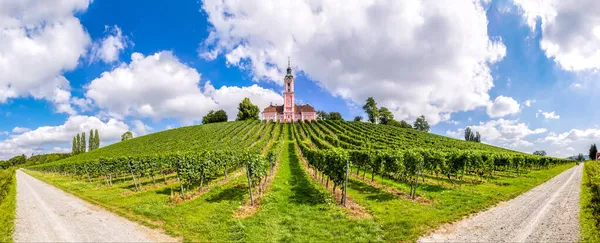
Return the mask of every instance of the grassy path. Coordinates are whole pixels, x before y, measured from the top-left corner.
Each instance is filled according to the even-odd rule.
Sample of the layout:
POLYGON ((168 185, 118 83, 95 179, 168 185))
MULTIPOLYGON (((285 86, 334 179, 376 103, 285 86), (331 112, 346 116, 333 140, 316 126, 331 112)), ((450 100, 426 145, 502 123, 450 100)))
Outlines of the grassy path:
POLYGON ((290 140, 289 126, 286 126, 285 134, 286 138, 280 161, 280 167, 269 193, 263 200, 259 211, 253 216, 238 222, 239 229, 240 236, 235 238, 247 242, 275 241, 298 242, 317 242, 321 241, 338 242, 357 242, 376 241, 380 240, 381 232, 372 220, 355 218, 350 216, 337 205, 330 194, 322 189, 310 179, 301 165, 294 146, 294 141, 290 140))

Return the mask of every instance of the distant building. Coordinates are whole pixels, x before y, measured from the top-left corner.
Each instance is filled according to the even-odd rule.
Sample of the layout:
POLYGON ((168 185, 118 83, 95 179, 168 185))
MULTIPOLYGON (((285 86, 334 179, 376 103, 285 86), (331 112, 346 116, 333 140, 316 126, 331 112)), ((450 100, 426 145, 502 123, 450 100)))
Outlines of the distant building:
POLYGON ((263 120, 271 121, 269 120, 284 122, 289 122, 301 120, 306 120, 311 121, 316 119, 316 112, 314 108, 308 104, 300 105, 295 104, 294 98, 294 84, 295 80, 288 59, 288 64, 287 73, 284 79, 285 83, 285 88, 283 93, 284 97, 284 105, 270 105, 263 110, 263 120))

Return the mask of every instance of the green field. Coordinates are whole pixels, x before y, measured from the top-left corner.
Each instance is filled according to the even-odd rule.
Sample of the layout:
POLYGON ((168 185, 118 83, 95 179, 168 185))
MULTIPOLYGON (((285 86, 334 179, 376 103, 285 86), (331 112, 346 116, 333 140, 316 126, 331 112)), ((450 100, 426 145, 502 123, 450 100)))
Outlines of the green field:
POLYGON ((55 162, 31 167, 26 172, 60 188, 131 219, 165 230, 169 234, 190 241, 413 241, 420 236, 442 225, 516 196, 540 184, 574 165, 564 160, 528 155, 479 143, 463 141, 409 129, 355 122, 324 122, 280 124, 255 122, 230 122, 179 128, 148 135, 122 142, 55 162), (250 189, 257 204, 249 205, 250 189), (347 191, 347 206, 340 205, 347 191), (269 176, 271 168, 275 176, 269 176), (187 195, 183 200, 180 192, 187 195))

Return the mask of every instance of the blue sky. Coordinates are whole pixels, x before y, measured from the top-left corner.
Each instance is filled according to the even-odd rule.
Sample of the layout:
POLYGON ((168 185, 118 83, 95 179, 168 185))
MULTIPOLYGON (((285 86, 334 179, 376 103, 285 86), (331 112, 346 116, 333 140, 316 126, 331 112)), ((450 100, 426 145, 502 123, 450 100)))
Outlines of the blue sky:
POLYGON ((598 15, 595 1, 578 2, 581 7, 574 16, 565 1, 543 0, 539 1, 503 0, 481 1, 349 1, 344 5, 336 1, 216 1, 125 1, 54 0, 21 2, 14 0, 4 4, 9 11, 0 11, 0 29, 0 88, 0 160, 22 153, 69 152, 72 137, 78 132, 100 129, 105 145, 116 141, 122 132, 132 130, 137 136, 174 127, 200 123, 202 116, 211 109, 226 109, 231 120, 235 118, 235 105, 244 97, 250 97, 259 107, 280 100, 282 76, 289 55, 296 75, 296 100, 301 103, 307 102, 320 110, 341 112, 346 120, 363 114, 360 108, 365 98, 372 95, 380 105, 390 108, 398 120, 414 121, 415 117, 422 114, 431 122, 433 133, 460 138, 465 127, 470 126, 481 133, 484 142, 526 152, 542 149, 554 156, 564 157, 584 151, 600 137, 594 104, 598 103, 597 71, 600 66, 600 24, 587 17, 598 15))

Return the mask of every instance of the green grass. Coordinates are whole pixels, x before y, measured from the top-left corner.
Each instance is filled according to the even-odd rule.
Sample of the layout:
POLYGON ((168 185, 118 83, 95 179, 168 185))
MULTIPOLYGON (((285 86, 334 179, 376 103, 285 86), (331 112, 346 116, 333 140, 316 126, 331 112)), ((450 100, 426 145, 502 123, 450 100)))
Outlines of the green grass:
MULTIPOLYGON (((280 241, 316 242, 321 241, 350 242, 363 241, 415 241, 420 236, 444 224, 458 220, 464 216, 490 207, 499 202, 510 199, 540 184, 574 165, 566 164, 546 170, 533 171, 519 177, 497 175, 487 183, 476 184, 453 188, 449 183, 439 185, 440 179, 430 178, 417 190, 419 195, 430 200, 431 204, 423 204, 404 198, 400 198, 355 179, 351 179, 348 190, 349 197, 365 208, 373 218, 362 218, 351 216, 349 212, 338 205, 330 194, 321 186, 308 177, 300 162, 287 128, 286 140, 278 171, 258 210, 251 216, 244 218, 234 218, 235 211, 248 200, 244 175, 219 186, 214 186, 206 193, 199 197, 181 204, 170 205, 171 190, 177 191, 178 184, 174 183, 137 193, 131 193, 131 183, 127 182, 111 188, 102 187, 96 188, 97 184, 73 181, 61 176, 30 171, 27 173, 87 200, 105 207, 117 213, 150 226, 164 229, 167 233, 188 241, 242 241, 247 242, 280 241)), ((408 186, 398 181, 383 179, 385 185, 403 191, 408 191, 408 186)), ((376 181, 381 183, 382 178, 376 175, 376 181)))
POLYGON ((580 201, 581 207, 580 216, 581 236, 582 242, 600 242, 600 162, 596 161, 587 161, 584 166, 584 171, 582 180, 580 201))
POLYGON ((132 191, 130 183, 117 185, 113 188, 102 187, 96 190, 96 184, 71 180, 61 176, 31 171, 25 171, 33 176, 93 203, 103 206, 121 215, 150 226, 162 228, 170 235, 181 237, 186 241, 238 241, 249 242, 272 241, 337 241, 341 242, 360 241, 375 241, 381 238, 382 232, 372 220, 354 218, 334 203, 333 198, 322 188, 310 180, 301 166, 291 140, 286 140, 278 171, 267 195, 262 199, 260 209, 253 215, 246 218, 236 218, 232 215, 248 198, 244 175, 239 177, 221 186, 212 187, 211 190, 199 197, 181 204, 169 205, 171 190, 177 191, 177 183, 133 194, 127 194, 132 191))
MULTIPOLYGON (((376 223, 380 225, 383 230, 383 238, 387 241, 415 241, 421 236, 439 227, 444 224, 458 220, 464 216, 490 207, 501 201, 508 200, 546 181, 573 166, 575 163, 562 165, 546 170, 533 171, 528 174, 517 177, 498 177, 486 183, 458 186, 454 188, 448 183, 440 185, 436 182, 426 180, 426 184, 419 186, 417 194, 430 200, 432 203, 421 203, 405 198, 400 198, 356 179, 350 181, 347 194, 358 203, 366 208, 373 216, 376 223)), ((400 182, 390 180, 386 178, 383 184, 405 192, 409 191, 408 186, 400 182)), ((381 183, 382 177, 376 176, 375 181, 381 183)))
POLYGON ((0 184, 0 188, 3 188, 7 190, 0 192, 0 242, 11 242, 13 241, 12 237, 14 228, 14 222, 16 206, 16 184, 15 171, 16 170, 12 169, 0 171, 0 184))

